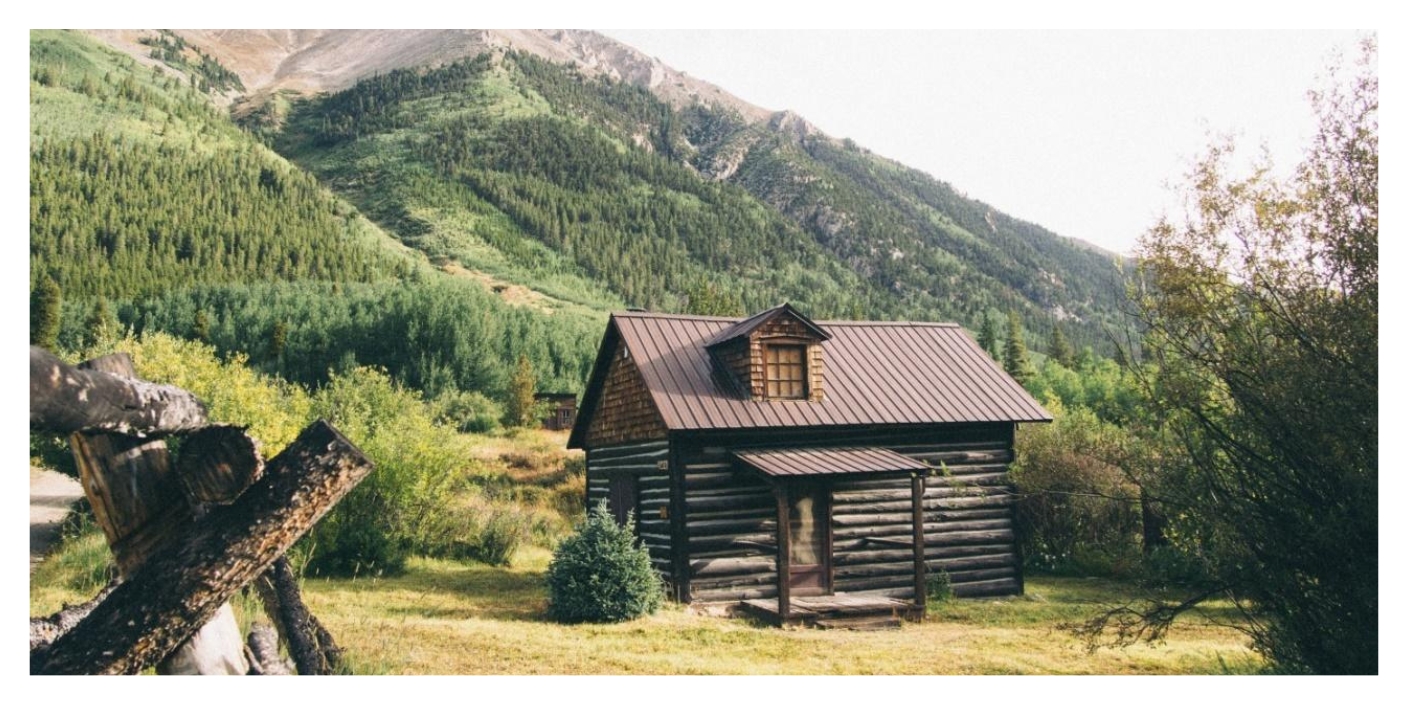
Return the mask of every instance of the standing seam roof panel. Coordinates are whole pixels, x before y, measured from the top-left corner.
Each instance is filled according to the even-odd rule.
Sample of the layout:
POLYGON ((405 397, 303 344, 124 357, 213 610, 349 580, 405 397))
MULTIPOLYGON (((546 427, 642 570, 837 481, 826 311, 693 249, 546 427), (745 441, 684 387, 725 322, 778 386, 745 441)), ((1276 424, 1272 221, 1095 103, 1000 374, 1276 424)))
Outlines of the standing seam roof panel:
POLYGON ((948 418, 963 418, 961 401, 952 394, 953 380, 947 369, 934 358, 933 351, 925 342, 933 343, 933 338, 944 334, 944 330, 935 330, 933 335, 925 335, 923 329, 907 328, 896 335, 911 353, 907 356, 913 360, 917 368, 916 372, 923 371, 922 377, 945 382, 942 384, 924 384, 923 393, 932 400, 933 405, 943 409, 948 418))
POLYGON ((904 393, 892 393, 881 395, 882 399, 888 397, 888 405, 903 423, 921 423, 923 418, 912 403, 916 392, 909 380, 905 376, 894 364, 894 358, 890 355, 882 354, 873 335, 856 335, 858 345, 868 356, 867 362, 873 369, 884 370, 883 380, 887 391, 903 389, 904 393))
POLYGON ((975 392, 971 383, 961 375, 952 372, 952 367, 957 365, 959 359, 949 347, 947 338, 951 335, 940 334, 928 339, 935 351, 950 361, 950 365, 935 365, 950 391, 950 399, 956 407, 956 417, 979 417, 985 420, 994 420, 995 410, 990 398, 975 392))

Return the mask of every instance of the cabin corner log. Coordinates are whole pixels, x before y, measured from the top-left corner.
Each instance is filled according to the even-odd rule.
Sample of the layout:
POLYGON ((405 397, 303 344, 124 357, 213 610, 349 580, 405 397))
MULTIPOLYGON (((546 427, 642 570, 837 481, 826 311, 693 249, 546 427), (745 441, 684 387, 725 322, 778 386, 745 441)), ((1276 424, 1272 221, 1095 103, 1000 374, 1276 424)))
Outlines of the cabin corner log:
POLYGON ((59 638, 42 655, 31 660, 32 670, 41 674, 134 674, 156 663, 206 622, 235 592, 264 572, 373 468, 359 450, 324 420, 313 423, 265 468, 265 476, 230 505, 217 507, 191 526, 182 545, 168 547, 153 555, 81 622, 59 638))
POLYGON ((179 388, 130 379, 96 369, 81 369, 64 363, 51 353, 37 346, 30 346, 30 430, 61 434, 106 431, 142 437, 166 435, 196 430, 208 424, 206 407, 192 394, 179 388))

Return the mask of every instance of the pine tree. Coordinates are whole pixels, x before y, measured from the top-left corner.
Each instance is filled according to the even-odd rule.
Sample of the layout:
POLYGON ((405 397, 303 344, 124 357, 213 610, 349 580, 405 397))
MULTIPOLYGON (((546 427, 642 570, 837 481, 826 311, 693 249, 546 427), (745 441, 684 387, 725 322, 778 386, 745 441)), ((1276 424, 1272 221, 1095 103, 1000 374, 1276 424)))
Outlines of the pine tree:
POLYGON ((95 303, 85 323, 85 345, 91 349, 102 348, 116 340, 118 333, 119 324, 106 298, 98 298, 95 303))
POLYGON ((1048 346, 1048 355, 1059 364, 1068 368, 1072 368, 1074 364, 1074 352, 1062 331, 1059 325, 1053 325, 1051 337, 1048 346))
POLYGON ((60 323, 62 295, 57 283, 50 277, 46 276, 39 280, 31 295, 30 308, 30 344, 52 350, 56 347, 60 323))
POLYGON ((192 330, 192 334, 195 340, 203 342, 209 342, 210 338, 210 323, 208 314, 203 310, 198 310, 195 315, 192 330))
POLYGON ((1010 311, 1008 317, 1008 335, 1003 357, 1004 370, 1015 380, 1024 385, 1030 380, 1033 375, 1028 358, 1020 319, 1016 311, 1010 311))
POLYGON ((997 325, 991 315, 985 313, 983 317, 982 325, 979 332, 978 339, 979 344, 995 361, 1000 360, 998 334, 997 325))
POLYGON ((271 358, 276 360, 282 357, 287 341, 288 326, 284 321, 280 320, 275 323, 271 331, 270 340, 269 353, 271 358))
POLYGON ((526 355, 519 355, 516 369, 510 381, 507 403, 507 424, 512 426, 527 427, 536 420, 536 382, 532 365, 526 355))

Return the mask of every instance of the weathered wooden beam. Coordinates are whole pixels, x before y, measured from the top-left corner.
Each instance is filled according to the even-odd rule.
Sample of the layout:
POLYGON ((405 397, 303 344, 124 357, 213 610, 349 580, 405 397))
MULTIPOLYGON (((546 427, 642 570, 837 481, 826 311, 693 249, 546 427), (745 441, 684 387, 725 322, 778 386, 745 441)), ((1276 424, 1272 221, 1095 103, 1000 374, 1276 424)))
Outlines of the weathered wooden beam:
POLYGON ((194 395, 179 388, 119 377, 104 371, 79 369, 64 363, 43 348, 30 346, 30 430, 61 434, 106 431, 136 436, 153 437, 195 430, 208 424, 206 408, 194 395))
MULTIPOLYGON (((110 432, 76 432, 70 439, 84 491, 113 553, 120 573, 125 577, 134 573, 148 556, 179 537, 180 530, 190 522, 195 503, 187 501, 180 490, 181 483, 172 470, 171 457, 163 439, 141 438, 110 432)), ((201 675, 210 674, 243 674, 249 669, 232 609, 225 605, 191 637, 156 665, 159 674, 201 675)), ((131 357, 121 352, 78 363, 77 371, 109 374, 120 379, 140 382, 131 357)))
POLYGON ((691 572, 696 577, 706 577, 732 575, 764 572, 776 574, 776 561, 774 557, 759 556, 755 557, 721 558, 695 560, 690 563, 691 572))
POLYGON ((786 482, 778 482, 774 487, 777 510, 777 533, 776 568, 778 607, 779 618, 786 620, 790 613, 790 506, 788 494, 788 486, 786 482))
POLYGON ((64 609, 46 617, 30 618, 30 653, 46 648, 57 639, 66 633, 90 614, 116 587, 121 581, 114 577, 105 588, 88 601, 75 605, 65 605, 64 609))
POLYGON ((228 506, 217 507, 188 530, 183 543, 155 554, 80 623, 57 640, 37 660, 39 674, 135 673, 157 662, 208 620, 233 593, 263 572, 373 468, 360 451, 325 421, 317 421, 268 464, 265 477, 228 506))
POLYGON ((269 569, 253 582, 265 606, 265 610, 286 645, 300 675, 334 675, 341 666, 342 654, 330 634, 306 607, 292 569, 286 557, 279 557, 269 569))

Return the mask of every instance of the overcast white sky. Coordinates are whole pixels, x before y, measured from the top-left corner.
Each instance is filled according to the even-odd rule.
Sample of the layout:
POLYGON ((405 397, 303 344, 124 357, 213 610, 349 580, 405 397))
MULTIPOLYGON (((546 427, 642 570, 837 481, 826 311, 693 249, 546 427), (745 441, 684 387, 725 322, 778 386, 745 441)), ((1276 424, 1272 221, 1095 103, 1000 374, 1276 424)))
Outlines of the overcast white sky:
POLYGON ((1164 209, 1176 212, 1178 202, 1167 186, 1177 183, 1213 133, 1236 133, 1249 155, 1264 142, 1279 166, 1296 162, 1315 124, 1305 96, 1338 48, 1350 62, 1357 54, 1358 33, 1303 31, 1148 32, 1098 31, 602 30, 607 34, 768 110, 792 109, 834 137, 848 137, 877 153, 918 168, 1007 213, 1118 252, 1126 252, 1164 209))

